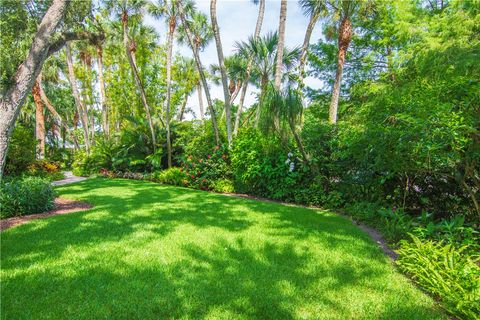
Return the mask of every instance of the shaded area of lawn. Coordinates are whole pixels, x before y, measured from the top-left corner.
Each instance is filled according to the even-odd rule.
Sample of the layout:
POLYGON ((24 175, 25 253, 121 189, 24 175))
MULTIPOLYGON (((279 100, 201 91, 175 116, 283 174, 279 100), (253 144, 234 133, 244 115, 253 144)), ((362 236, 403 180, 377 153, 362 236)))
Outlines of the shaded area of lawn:
POLYGON ((438 319, 443 317, 432 301, 396 272, 388 260, 367 235, 345 219, 331 213, 231 197, 137 181, 93 179, 59 188, 60 195, 71 199, 88 201, 96 206, 91 210, 32 222, 1 233, 2 265, 1 317, 5 319, 99 319, 103 318, 124 319, 438 319))

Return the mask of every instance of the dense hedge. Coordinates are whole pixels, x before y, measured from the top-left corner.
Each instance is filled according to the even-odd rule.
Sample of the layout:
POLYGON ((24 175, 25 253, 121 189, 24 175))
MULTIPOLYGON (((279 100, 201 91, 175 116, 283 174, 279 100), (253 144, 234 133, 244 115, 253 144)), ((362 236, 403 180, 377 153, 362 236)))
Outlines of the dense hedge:
POLYGON ((6 218, 14 216, 26 215, 48 211, 53 208, 54 204, 55 193, 49 180, 37 177, 27 177, 23 178, 18 178, 2 183, 0 187, 0 218, 6 218))

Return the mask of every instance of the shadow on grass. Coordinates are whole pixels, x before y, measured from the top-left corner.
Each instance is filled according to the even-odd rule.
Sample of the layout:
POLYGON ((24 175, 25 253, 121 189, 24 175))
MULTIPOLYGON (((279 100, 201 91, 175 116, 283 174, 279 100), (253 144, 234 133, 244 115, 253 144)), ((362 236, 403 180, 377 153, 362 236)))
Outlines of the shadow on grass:
POLYGON ((197 319, 210 318, 226 319, 241 318, 247 319, 350 318, 379 319, 438 319, 439 315, 431 306, 411 299, 412 292, 398 298, 391 287, 377 285, 389 281, 387 259, 369 238, 344 218, 313 210, 216 195, 204 192, 128 180, 110 180, 94 179, 59 189, 62 196, 92 203, 95 207, 91 210, 29 223, 2 234, 2 287, 2 318, 156 319, 173 318, 197 319), (178 227, 208 232, 210 239, 176 243, 177 248, 172 258, 161 248, 149 248, 147 238, 167 242, 178 227), (362 303, 375 303, 370 314, 365 313, 355 317, 355 309, 345 303, 337 293, 351 294, 366 291, 378 301, 372 302, 372 297, 357 302, 362 310, 368 309, 362 303), (339 256, 320 256, 313 246, 339 251, 339 256), (382 297, 389 297, 398 303, 382 305, 382 297), (143 243, 134 251, 138 232, 143 243), (130 246, 132 250, 121 250, 122 245, 130 246), (74 261, 67 260, 69 253, 73 253, 74 261), (110 251, 115 244, 119 246, 117 252, 110 251), (156 254, 150 258, 148 250, 153 250, 156 254), (250 237, 261 237, 254 241, 250 237))

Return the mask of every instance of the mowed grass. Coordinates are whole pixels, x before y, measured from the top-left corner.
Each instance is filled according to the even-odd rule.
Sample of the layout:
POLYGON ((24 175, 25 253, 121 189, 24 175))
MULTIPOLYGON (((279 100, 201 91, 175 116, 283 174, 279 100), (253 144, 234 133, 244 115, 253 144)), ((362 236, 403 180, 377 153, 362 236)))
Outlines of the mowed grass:
POLYGON ((368 236, 346 219, 329 212, 238 198, 132 180, 91 179, 57 189, 60 195, 67 198, 87 201, 95 205, 92 210, 38 220, 1 232, 1 318, 6 319, 421 319, 444 319, 443 315, 431 299, 417 289, 399 273, 368 236))

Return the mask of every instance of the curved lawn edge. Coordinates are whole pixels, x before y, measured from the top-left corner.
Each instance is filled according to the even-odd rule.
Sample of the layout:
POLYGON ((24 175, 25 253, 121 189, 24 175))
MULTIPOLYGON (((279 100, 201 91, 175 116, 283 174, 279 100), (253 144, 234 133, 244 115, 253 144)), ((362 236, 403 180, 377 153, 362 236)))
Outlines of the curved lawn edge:
POLYGON ((26 223, 33 220, 42 219, 58 215, 62 215, 72 213, 88 210, 94 207, 89 202, 71 200, 59 197, 54 199, 54 208, 50 211, 41 213, 19 216, 12 217, 0 220, 0 232, 26 223))
POLYGON ((92 203, 95 208, 82 213, 44 220, 41 224, 28 224, 2 234, 2 314, 11 318, 63 319, 67 317, 81 319, 100 318, 265 319, 444 319, 445 315, 433 299, 422 292, 400 273, 367 234, 345 217, 329 211, 240 198, 185 188, 161 185, 149 182, 129 180, 92 179, 63 187, 57 191, 64 197, 92 203))

